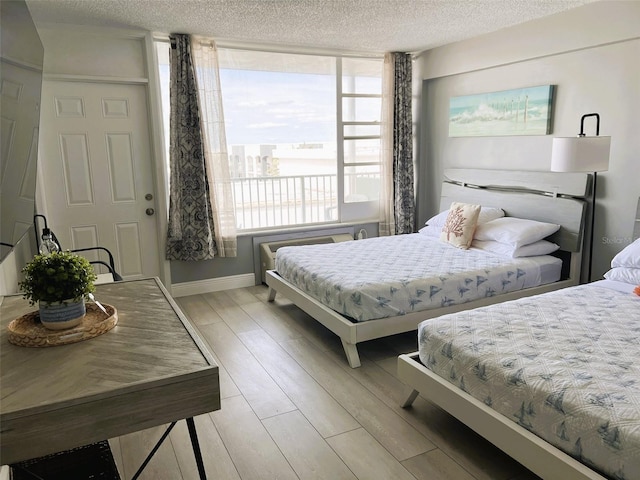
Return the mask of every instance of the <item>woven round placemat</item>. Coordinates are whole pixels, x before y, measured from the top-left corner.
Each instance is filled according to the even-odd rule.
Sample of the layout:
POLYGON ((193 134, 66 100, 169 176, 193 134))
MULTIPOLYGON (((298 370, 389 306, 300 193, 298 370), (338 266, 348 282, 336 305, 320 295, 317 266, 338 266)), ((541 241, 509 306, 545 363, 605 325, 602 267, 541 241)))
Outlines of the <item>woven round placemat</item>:
POLYGON ((114 327, 118 322, 117 310, 111 305, 103 304, 108 314, 103 313, 94 303, 86 303, 86 313, 80 324, 75 327, 63 330, 54 330, 48 329, 41 324, 38 311, 34 311, 17 318, 10 322, 8 326, 9 333, 8 338, 9 342, 15 345, 26 347, 48 347, 68 344, 90 339, 105 333, 114 327))

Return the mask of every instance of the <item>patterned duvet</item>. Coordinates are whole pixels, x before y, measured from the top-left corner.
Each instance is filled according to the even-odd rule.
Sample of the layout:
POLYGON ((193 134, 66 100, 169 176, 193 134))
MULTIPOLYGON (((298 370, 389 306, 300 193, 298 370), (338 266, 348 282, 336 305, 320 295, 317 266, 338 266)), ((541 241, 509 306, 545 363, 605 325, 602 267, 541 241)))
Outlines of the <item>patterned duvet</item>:
POLYGON ((423 234, 408 234, 342 243, 287 247, 278 248, 276 255, 276 269, 279 275, 330 308, 355 321, 360 321, 404 315, 412 312, 448 306, 522 289, 557 280, 559 276, 561 260, 550 256, 511 259, 490 254, 476 249, 462 250, 423 234), (548 279, 547 270, 553 269, 555 274, 548 279))
POLYGON ((423 322, 418 329, 420 360, 425 366, 484 403, 582 462, 614 479, 640 479, 640 297, 593 285, 583 285, 546 294, 445 316, 423 322))

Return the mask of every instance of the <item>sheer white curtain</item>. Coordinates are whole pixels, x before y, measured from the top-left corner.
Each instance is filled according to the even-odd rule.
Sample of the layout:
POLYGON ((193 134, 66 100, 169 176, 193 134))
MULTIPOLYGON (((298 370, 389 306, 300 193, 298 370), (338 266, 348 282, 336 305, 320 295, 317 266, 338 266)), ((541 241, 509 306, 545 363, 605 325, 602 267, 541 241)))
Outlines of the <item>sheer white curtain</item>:
POLYGON ((214 40, 195 36, 191 36, 192 55, 196 75, 198 98, 200 109, 201 130, 203 136, 206 171, 210 191, 209 193, 213 215, 214 233, 218 257, 237 257, 237 240, 236 223, 229 167, 218 63, 218 53, 214 40))
POLYGON ((379 236, 395 235, 394 194, 394 166, 393 156, 394 146, 393 130, 394 126, 394 81, 395 59, 393 53, 385 53, 382 82, 381 140, 380 152, 381 158, 381 178, 379 236))

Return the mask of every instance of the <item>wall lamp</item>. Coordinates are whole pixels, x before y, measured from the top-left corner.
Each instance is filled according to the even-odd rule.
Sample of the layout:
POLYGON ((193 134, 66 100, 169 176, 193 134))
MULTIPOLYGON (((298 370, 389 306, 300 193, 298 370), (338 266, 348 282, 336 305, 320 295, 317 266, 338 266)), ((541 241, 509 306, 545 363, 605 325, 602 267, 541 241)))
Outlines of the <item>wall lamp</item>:
POLYGON ((553 139, 551 162, 551 171, 560 172, 593 172, 593 183, 591 197, 589 244, 588 269, 587 281, 591 282, 592 259, 594 240, 594 233, 597 178, 597 172, 608 171, 609 163, 611 136, 599 136, 600 122, 600 117, 598 113, 590 113, 581 116, 580 132, 577 137, 557 137, 553 139), (596 117, 596 136, 586 136, 584 132, 584 124, 587 117, 596 117))

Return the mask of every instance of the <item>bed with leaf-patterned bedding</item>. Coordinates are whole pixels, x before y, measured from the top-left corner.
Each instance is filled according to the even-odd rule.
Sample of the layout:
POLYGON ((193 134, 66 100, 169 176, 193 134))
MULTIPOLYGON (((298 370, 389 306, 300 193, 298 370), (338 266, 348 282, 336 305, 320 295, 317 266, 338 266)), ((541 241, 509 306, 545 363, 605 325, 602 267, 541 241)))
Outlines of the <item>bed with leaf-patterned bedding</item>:
POLYGON ((417 233, 334 244, 324 244, 279 248, 276 257, 276 270, 280 276, 333 310, 356 322, 406 315, 413 312, 450 306, 557 281, 560 277, 561 261, 557 258, 547 255, 517 258, 509 258, 473 248, 466 250, 456 248, 433 237, 417 233))
POLYGON ((429 370, 537 436, 609 478, 630 480, 640 478, 640 330, 640 296, 631 293, 632 286, 606 281, 570 288, 428 320, 418 325, 419 361, 429 370))
POLYGON ((355 369, 361 365, 357 345, 366 341, 414 330, 421 321, 439 315, 537 294, 574 285, 579 281, 586 209, 585 199, 590 185, 589 174, 501 170, 445 169, 441 189, 439 213, 429 219, 418 234, 395 235, 394 241, 416 243, 384 245, 375 251, 372 246, 378 242, 377 238, 325 245, 324 260, 306 259, 309 246, 283 247, 277 250, 275 269, 265 271, 265 282, 269 288, 268 299, 272 303, 279 293, 339 337, 350 366, 355 369), (434 264, 441 264, 448 255, 462 255, 467 259, 480 254, 476 266, 453 263, 448 271, 433 271, 424 286, 412 285, 421 276, 416 271, 434 264), (448 224, 453 204, 463 204, 469 211, 462 229, 454 232, 448 224), (342 256, 334 270, 326 266, 335 264, 338 251, 352 243, 360 252, 342 256), (290 247, 300 259, 293 264, 283 257, 290 247), (442 249, 439 253, 422 252, 428 242, 442 249), (499 273, 492 285, 486 278, 486 271, 499 273), (400 305, 393 305, 390 299, 405 297, 400 305), (388 272, 397 267, 396 278, 388 278, 388 272), (340 276, 345 285, 329 283, 340 276), (465 271, 464 275, 453 281, 453 275, 465 271), (472 206, 480 206, 477 218, 472 206), (316 263, 317 271, 310 269, 309 263, 316 263), (532 265, 532 272, 519 265, 532 265), (534 257, 544 258, 542 265, 534 257), (443 288, 443 280, 451 282, 443 288), (374 284, 382 289, 374 292, 374 284), (346 287, 356 290, 347 293, 346 287), (541 282, 532 282, 537 276, 541 282), (442 217, 442 225, 436 221, 442 217))

